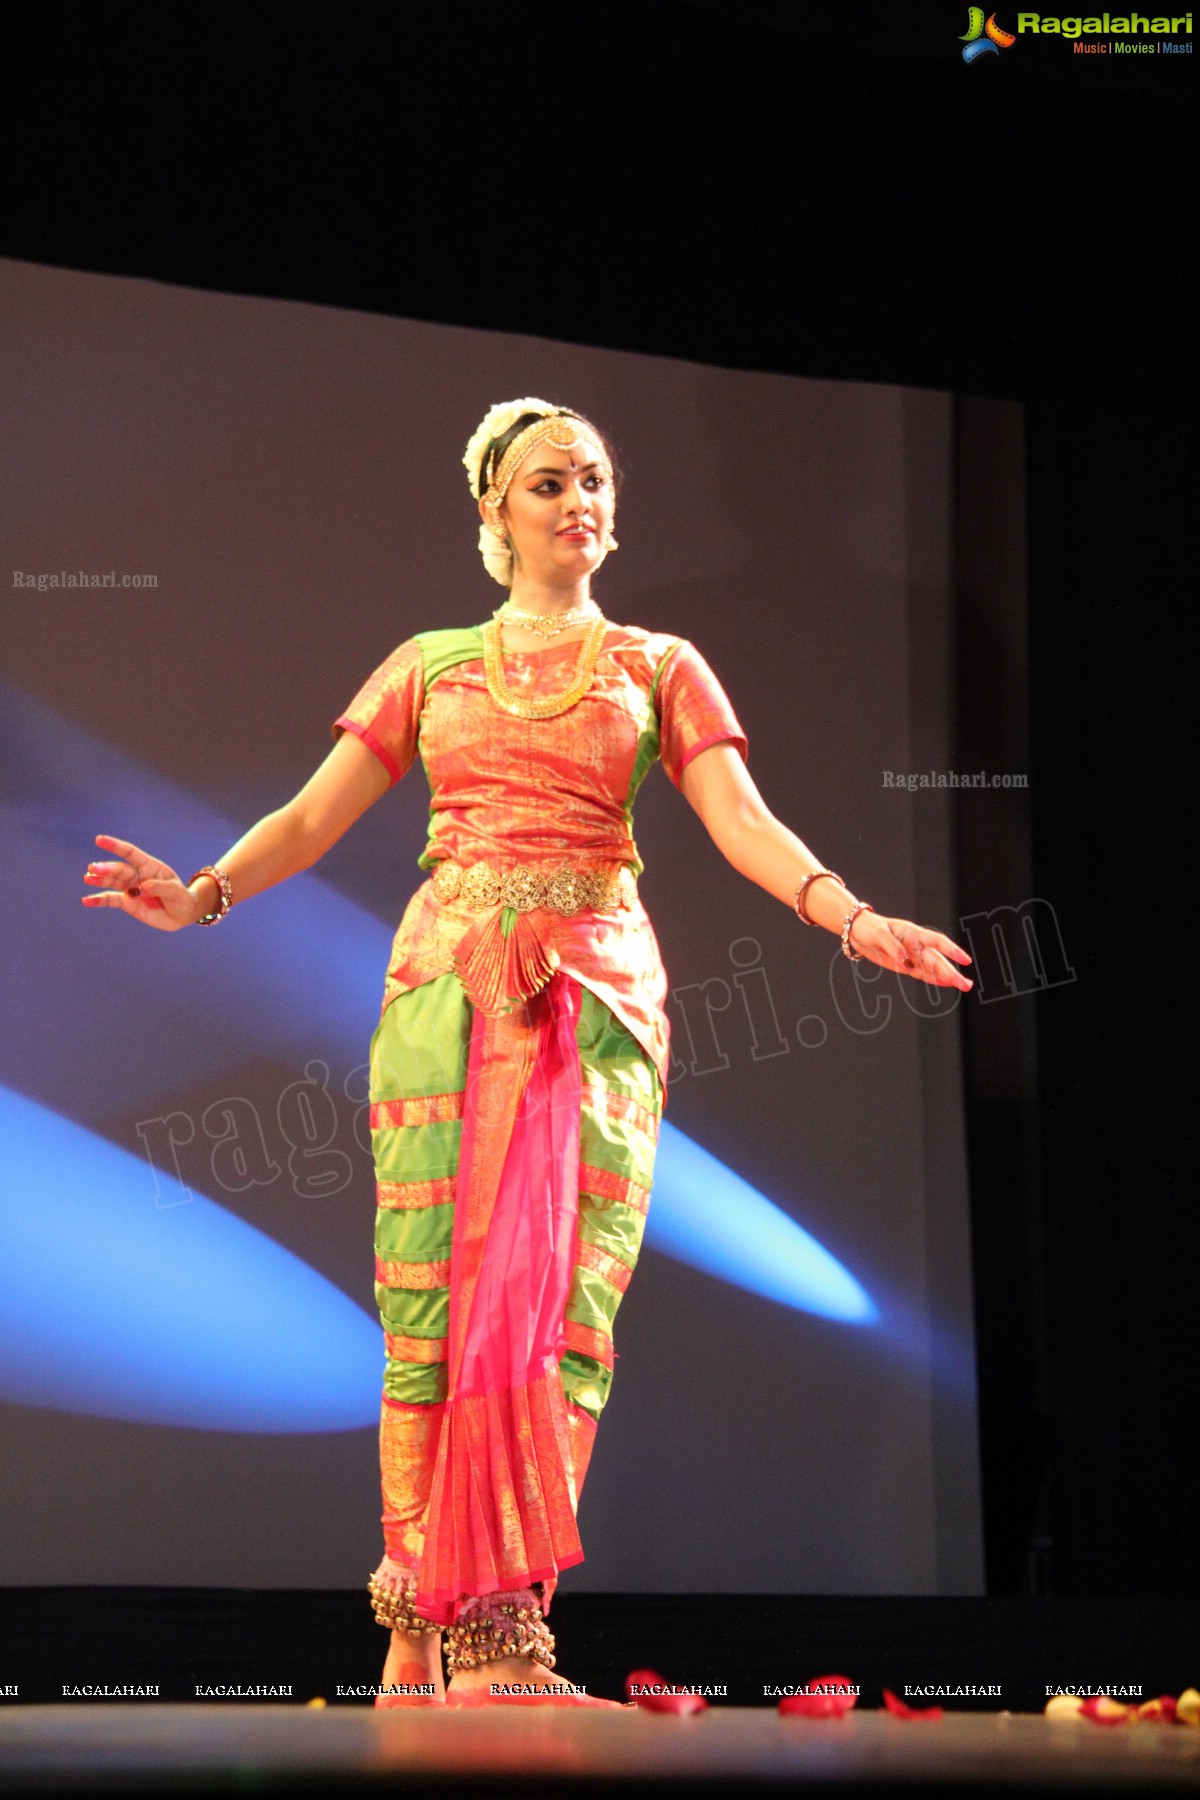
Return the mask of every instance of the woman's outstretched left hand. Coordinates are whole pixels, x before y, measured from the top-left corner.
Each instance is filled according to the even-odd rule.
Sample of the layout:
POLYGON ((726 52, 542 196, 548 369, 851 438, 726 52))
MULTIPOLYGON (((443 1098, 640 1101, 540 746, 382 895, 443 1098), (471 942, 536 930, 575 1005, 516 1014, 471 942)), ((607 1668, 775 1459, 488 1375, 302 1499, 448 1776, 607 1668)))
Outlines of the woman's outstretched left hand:
POLYGON ((909 920, 885 917, 869 912, 860 912, 855 919, 850 934, 851 949, 881 966, 932 985, 954 987, 966 992, 973 988, 973 981, 964 977, 957 965, 971 964, 971 957, 943 933, 918 926, 909 920))

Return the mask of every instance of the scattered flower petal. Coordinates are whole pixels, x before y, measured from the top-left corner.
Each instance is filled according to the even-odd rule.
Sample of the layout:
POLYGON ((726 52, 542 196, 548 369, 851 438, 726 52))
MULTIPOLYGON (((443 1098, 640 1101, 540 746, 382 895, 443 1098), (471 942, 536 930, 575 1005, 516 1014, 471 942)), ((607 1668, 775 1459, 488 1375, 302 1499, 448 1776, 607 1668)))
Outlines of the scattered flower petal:
POLYGON ((1138 1720, 1171 1723, 1175 1722, 1177 1701, 1171 1695, 1163 1695, 1141 1703, 1136 1710, 1138 1720))
POLYGON ((857 1693, 853 1691, 853 1685, 846 1676, 831 1674, 811 1679, 803 1691, 781 1698, 777 1711, 786 1716, 800 1716, 814 1718, 842 1717, 857 1704, 857 1693))
POLYGON ((1050 1698, 1044 1708, 1044 1717, 1057 1720, 1072 1719, 1082 1716, 1084 1702, 1081 1696, 1074 1694, 1059 1694, 1050 1698))
POLYGON ((910 1720, 935 1720, 943 1717, 943 1708, 937 1704, 922 1708, 913 1708, 888 1689, 884 1688, 882 1692, 885 1709, 895 1717, 910 1720))
POLYGON ((1137 1715, 1136 1708, 1121 1703, 1106 1695, 1096 1695, 1086 1699, 1081 1706, 1081 1714, 1095 1723, 1108 1726, 1123 1724, 1132 1721, 1137 1715))
POLYGON ((1175 1720, 1179 1723, 1200 1728, 1200 1691, 1193 1687, 1189 1687, 1180 1694, 1176 1702, 1175 1720))
POLYGON ((708 1703, 703 1695, 691 1692, 682 1687, 667 1682, 654 1670, 640 1669, 632 1672, 626 1677, 625 1690, 627 1697, 641 1709, 681 1716, 695 1713, 707 1709, 708 1703))

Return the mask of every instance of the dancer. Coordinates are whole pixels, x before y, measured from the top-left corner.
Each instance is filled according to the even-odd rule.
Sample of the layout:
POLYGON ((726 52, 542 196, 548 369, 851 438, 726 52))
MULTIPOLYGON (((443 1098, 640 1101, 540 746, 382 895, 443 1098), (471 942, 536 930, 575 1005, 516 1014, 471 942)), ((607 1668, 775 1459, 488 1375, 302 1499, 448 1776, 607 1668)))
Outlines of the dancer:
POLYGON ((615 546, 613 459, 603 434, 579 413, 528 397, 490 409, 463 457, 481 519, 480 554, 507 598, 486 624, 422 632, 397 647, 334 723, 335 747, 302 791, 186 884, 155 857, 120 838, 96 837, 117 860, 89 864, 84 905, 115 907, 160 930, 219 923, 237 903, 313 865, 420 755, 432 792, 425 881, 409 902, 395 937, 371 1053, 371 1124, 377 1188, 376 1287, 386 1351, 380 1434, 385 1556, 368 1582, 377 1619, 393 1633, 377 1704, 432 1698, 458 1705, 520 1700, 585 1703, 584 1695, 556 1677, 547 1612, 559 1573, 581 1560, 577 1504, 613 1373, 612 1321, 639 1257, 669 1060, 665 970, 639 894, 631 811, 643 777, 658 758, 732 865, 812 924, 838 934, 843 952, 934 985, 970 989, 966 953, 940 932, 876 914, 767 809, 745 767, 747 740, 715 675, 686 639, 607 621, 591 592, 592 577, 615 546))

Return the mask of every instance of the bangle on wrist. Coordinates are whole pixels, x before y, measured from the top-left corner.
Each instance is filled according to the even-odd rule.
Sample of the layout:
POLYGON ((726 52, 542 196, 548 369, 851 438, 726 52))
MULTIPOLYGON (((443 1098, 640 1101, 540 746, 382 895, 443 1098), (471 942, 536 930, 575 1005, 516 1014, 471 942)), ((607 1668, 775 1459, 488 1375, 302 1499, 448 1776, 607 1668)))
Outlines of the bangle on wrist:
POLYGON ((211 877, 218 889, 218 899, 215 909, 198 918, 195 923, 204 926, 210 926, 220 922, 227 915, 233 903, 231 881, 227 873, 216 865, 207 865, 194 874, 189 883, 189 887, 202 876, 211 877))
POLYGON ((806 875, 796 889, 794 899, 794 909, 802 922, 811 926, 816 923, 809 915, 806 908, 805 898, 808 887, 817 880, 827 877, 841 883, 841 878, 828 868, 821 868, 806 875))
POLYGON ((876 912, 870 903, 860 901, 846 914, 841 931, 841 944, 843 954, 851 961, 864 959, 862 953, 854 951, 851 946, 850 934, 855 920, 861 912, 876 912))

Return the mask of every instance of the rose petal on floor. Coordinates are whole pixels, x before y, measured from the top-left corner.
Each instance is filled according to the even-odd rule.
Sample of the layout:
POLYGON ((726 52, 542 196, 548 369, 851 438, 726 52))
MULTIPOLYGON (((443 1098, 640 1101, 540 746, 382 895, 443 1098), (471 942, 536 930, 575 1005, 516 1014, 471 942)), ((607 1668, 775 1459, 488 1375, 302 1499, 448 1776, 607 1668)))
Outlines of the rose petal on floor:
POLYGON ((1118 1702, 1107 1695, 1097 1695, 1086 1698, 1080 1709, 1083 1716, 1100 1725, 1111 1726, 1129 1723, 1136 1717, 1136 1709, 1118 1702))
POLYGON ((653 1670, 641 1669, 632 1672, 626 1677, 625 1690, 627 1697, 641 1709, 681 1716, 696 1713, 707 1708, 708 1702, 702 1695, 681 1691, 653 1670))
POLYGON ((939 1704, 921 1708, 913 1708, 890 1690, 884 1687, 882 1695, 885 1708, 892 1716, 908 1720, 935 1720, 943 1717, 943 1709, 939 1704))
POLYGON ((810 1679, 804 1691, 782 1698, 777 1709, 783 1715, 816 1718, 842 1717, 856 1705, 858 1696, 848 1678, 841 1675, 832 1674, 810 1679))

